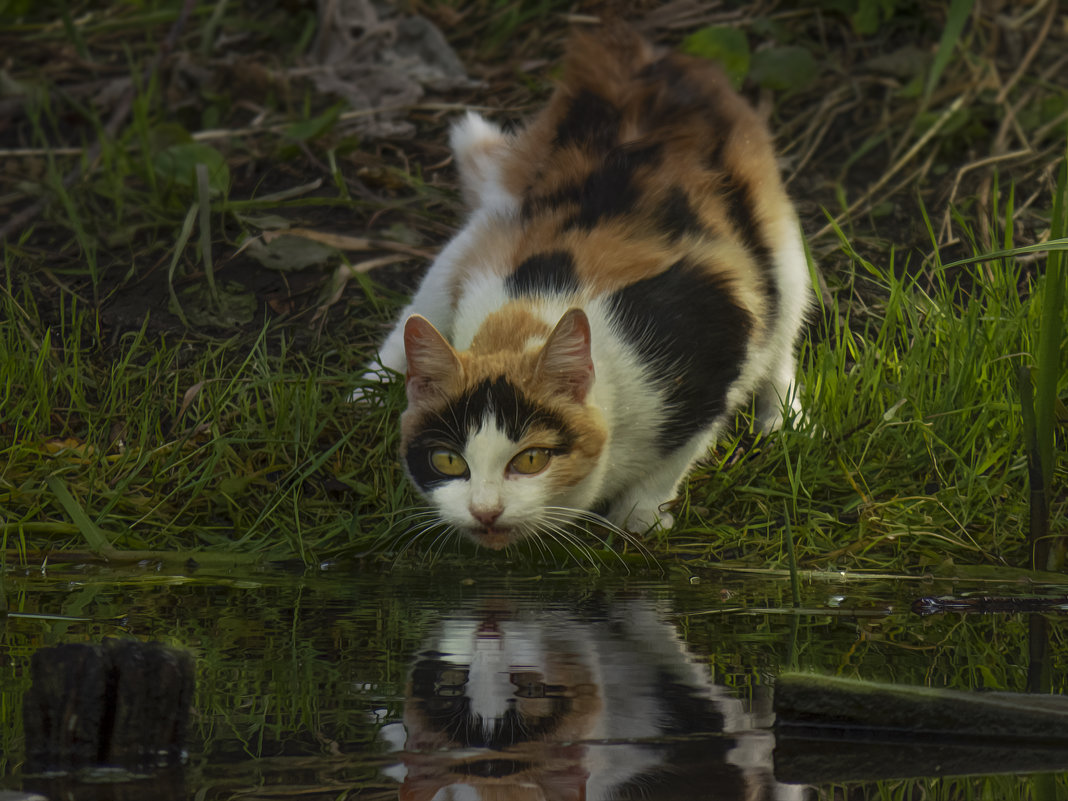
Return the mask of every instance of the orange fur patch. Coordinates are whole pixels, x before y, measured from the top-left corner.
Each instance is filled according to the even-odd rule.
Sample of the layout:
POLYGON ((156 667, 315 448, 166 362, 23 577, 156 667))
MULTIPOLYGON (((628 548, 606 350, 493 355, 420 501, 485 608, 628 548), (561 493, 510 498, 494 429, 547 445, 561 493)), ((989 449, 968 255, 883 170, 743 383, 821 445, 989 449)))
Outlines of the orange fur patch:
POLYGON ((674 53, 659 54, 625 26, 612 26, 596 35, 578 34, 570 42, 563 78, 547 108, 517 137, 504 167, 505 185, 516 195, 539 199, 535 213, 526 222, 510 264, 517 265, 534 253, 565 249, 573 254, 581 287, 595 295, 659 274, 683 258, 725 281, 755 322, 754 335, 759 339, 768 322, 764 290, 768 277, 755 266, 745 234, 732 219, 731 198, 724 196, 726 186, 747 195, 752 226, 760 233, 789 210, 767 128, 753 109, 733 90, 718 64, 674 53), (619 145, 659 148, 660 157, 652 164, 637 167, 631 179, 637 197, 632 210, 584 231, 567 228, 578 204, 574 192, 597 169, 601 152, 578 145, 555 146, 558 130, 583 91, 610 102, 617 108, 619 145), (673 242, 656 228, 657 217, 672 192, 685 196, 704 231, 699 235, 682 236, 673 242), (683 107, 678 97, 685 90, 694 102, 683 107), (715 164, 708 163, 712 151, 719 153, 715 164), (671 124, 659 124, 669 115, 671 124))
POLYGON ((502 307, 488 316, 472 342, 469 351, 473 356, 504 351, 512 351, 521 353, 527 349, 533 340, 543 341, 552 328, 533 314, 526 304, 514 302, 502 307))

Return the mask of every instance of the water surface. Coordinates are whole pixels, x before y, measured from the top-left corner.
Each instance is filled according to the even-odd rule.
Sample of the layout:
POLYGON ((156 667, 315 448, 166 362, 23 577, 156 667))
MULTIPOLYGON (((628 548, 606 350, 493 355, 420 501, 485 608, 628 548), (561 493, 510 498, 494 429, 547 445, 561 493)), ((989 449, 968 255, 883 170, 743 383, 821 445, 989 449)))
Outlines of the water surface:
MULTIPOLYGON (((1065 788, 1064 776, 1020 777, 1007 774, 1051 762, 1012 763, 1015 752, 975 762, 974 776, 885 779, 909 770, 875 746, 847 764, 812 760, 812 748, 780 747, 776 761, 771 700, 776 676, 788 668, 905 684, 975 690, 1026 690, 1030 631, 1038 617, 1047 629, 1055 667, 1064 650, 1064 621, 1057 612, 915 615, 912 601, 929 595, 1064 595, 1064 588, 823 575, 804 578, 801 610, 793 610, 789 582, 784 576, 734 573, 598 577, 449 569, 410 572, 351 567, 302 574, 278 570, 176 574, 147 567, 134 570, 64 567, 7 573, 2 587, 10 615, 0 619, 3 788, 37 789, 56 798, 254 799, 258 798, 491 799, 748 799, 920 797, 1054 797, 1065 788), (37 648, 68 642, 97 642, 108 636, 164 641, 191 651, 197 663, 197 699, 187 766, 165 777, 94 785, 84 777, 48 778, 22 775, 19 703, 29 681, 29 657, 37 648)), ((1053 668, 1053 689, 1062 692, 1062 677, 1053 668)))

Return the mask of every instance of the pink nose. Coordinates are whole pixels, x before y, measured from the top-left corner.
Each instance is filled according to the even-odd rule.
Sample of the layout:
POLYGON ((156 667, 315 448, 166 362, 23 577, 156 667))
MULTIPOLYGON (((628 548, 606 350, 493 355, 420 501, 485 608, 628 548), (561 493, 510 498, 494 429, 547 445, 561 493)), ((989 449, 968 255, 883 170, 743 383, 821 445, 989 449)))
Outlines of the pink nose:
POLYGON ((482 525, 486 527, 491 527, 498 519, 503 511, 503 509, 499 507, 486 508, 470 507, 469 510, 472 516, 482 525))

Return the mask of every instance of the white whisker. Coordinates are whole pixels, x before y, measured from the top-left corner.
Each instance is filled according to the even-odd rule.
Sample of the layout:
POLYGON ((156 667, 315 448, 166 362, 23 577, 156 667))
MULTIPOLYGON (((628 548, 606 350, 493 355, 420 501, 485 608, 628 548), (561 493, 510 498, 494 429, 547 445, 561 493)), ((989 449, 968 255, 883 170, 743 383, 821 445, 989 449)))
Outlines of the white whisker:
POLYGON ((541 528, 541 532, 546 534, 561 546, 567 554, 575 563, 580 568, 585 566, 582 560, 576 555, 576 551, 584 557, 587 562, 593 562, 595 554, 570 531, 555 525, 548 525, 541 528))
MULTIPOLYGON (((561 506, 548 506, 541 509, 535 519, 522 522, 514 528, 514 537, 504 552, 539 561, 552 562, 555 553, 549 542, 559 547, 576 566, 586 569, 606 568, 611 560, 629 572, 630 566, 624 554, 629 550, 637 551, 643 557, 647 567, 660 567, 655 557, 640 537, 613 524, 602 516, 591 511, 561 506)), ((431 507, 414 505, 397 510, 391 515, 393 522, 373 539, 369 553, 393 553, 393 566, 401 563, 413 549, 418 550, 417 562, 430 566, 442 558, 451 545, 462 559, 465 537, 460 529, 442 519, 440 511, 431 507)))
POLYGON ((645 559, 647 566, 659 568, 659 563, 639 537, 616 526, 600 515, 585 510, 563 507, 547 507, 544 511, 543 519, 550 523, 567 525, 576 529, 579 522, 591 524, 586 529, 590 535, 597 539, 606 549, 611 551, 625 566, 626 562, 620 553, 609 546, 608 538, 596 530, 605 528, 610 533, 618 536, 642 555, 645 559))

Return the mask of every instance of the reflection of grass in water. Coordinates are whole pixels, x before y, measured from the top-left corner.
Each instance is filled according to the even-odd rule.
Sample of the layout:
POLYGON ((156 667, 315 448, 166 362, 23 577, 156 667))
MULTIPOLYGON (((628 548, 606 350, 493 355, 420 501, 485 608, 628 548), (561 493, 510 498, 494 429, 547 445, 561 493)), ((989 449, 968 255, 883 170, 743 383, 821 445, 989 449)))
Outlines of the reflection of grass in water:
POLYGON ((399 579, 362 579, 358 576, 308 580, 275 573, 246 572, 236 576, 169 576, 134 571, 98 577, 77 573, 81 586, 71 592, 64 573, 51 582, 13 578, 5 583, 12 609, 92 616, 93 623, 12 619, 0 633, 0 646, 6 655, 0 676, 0 775, 10 774, 21 751, 21 697, 29 683, 29 658, 36 649, 63 641, 97 641, 110 635, 162 640, 191 651, 196 659, 197 693, 190 735, 192 751, 214 755, 216 761, 279 755, 329 755, 335 745, 343 754, 374 753, 375 708, 385 708, 392 720, 399 717, 408 656, 414 653, 434 611, 391 588, 399 579))
MULTIPOLYGON (((212 783, 221 790, 233 774, 245 779, 259 770, 299 785, 320 783, 328 777, 356 787, 375 778, 375 767, 354 757, 376 752, 372 711, 384 707, 386 721, 399 721, 410 659, 422 648, 435 620, 460 609, 470 612, 491 597, 490 608, 500 610, 509 591, 485 586, 474 569, 443 580, 441 575, 291 577, 261 572, 180 577, 129 572, 96 577, 79 572, 81 586, 71 589, 68 574, 56 574, 52 585, 37 577, 8 577, 8 596, 19 609, 111 618, 129 615, 128 625, 137 637, 163 640, 192 650, 197 660, 197 698, 192 737, 194 754, 207 753, 214 767, 202 774, 194 761, 190 782, 212 783), (283 755, 306 759, 252 766, 248 759, 283 755), (478 580, 474 590, 454 580, 467 575, 478 580), (243 762, 231 772, 221 761, 243 762)), ((920 619, 908 612, 908 599, 917 592, 938 594, 955 589, 951 583, 842 581, 829 577, 804 582, 803 608, 820 607, 828 595, 847 596, 837 614, 799 613, 800 668, 829 674, 936 687, 1019 690, 1026 679, 1025 655, 1015 659, 1028 624, 1024 616, 941 615, 920 619), (876 610, 877 616, 853 615, 850 610, 876 610)), ((788 585, 779 578, 756 580, 728 576, 726 581, 679 582, 671 589, 674 623, 690 649, 717 682, 747 701, 767 698, 773 678, 789 663, 787 633, 794 618, 788 585)), ((108 623, 10 622, 0 635, 9 658, 0 668, 0 732, 7 760, 18 754, 19 703, 29 656, 36 648, 59 641, 94 640, 122 633, 108 623)), ((549 617, 570 611, 583 618, 618 595, 633 600, 633 583, 562 577, 537 582, 538 605, 549 617)), ((1025 798, 1029 780, 996 778, 906 782, 947 799, 966 788, 998 789, 993 798, 1025 798)), ((1053 659, 1065 653, 1064 635, 1054 620, 1053 659)), ((1053 692, 1065 692, 1064 677, 1057 676, 1053 692)), ((855 791, 877 799, 876 789, 865 787, 855 791)), ((651 593, 666 597, 667 588, 652 586, 651 593)))

